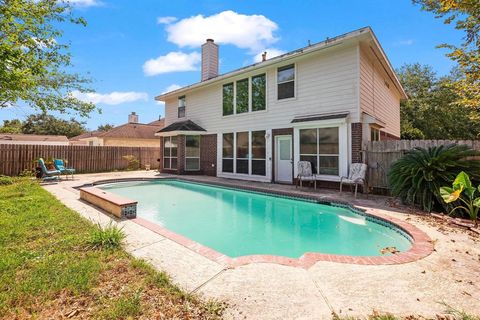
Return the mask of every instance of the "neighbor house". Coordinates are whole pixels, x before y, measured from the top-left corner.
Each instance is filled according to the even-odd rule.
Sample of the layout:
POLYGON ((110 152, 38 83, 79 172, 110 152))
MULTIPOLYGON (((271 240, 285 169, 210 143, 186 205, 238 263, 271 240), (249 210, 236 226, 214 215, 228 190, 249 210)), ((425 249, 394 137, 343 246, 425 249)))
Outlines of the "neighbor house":
POLYGON ((25 134, 10 134, 0 133, 0 144, 19 144, 42 145, 69 145, 69 141, 67 137, 63 135, 47 135, 25 134))
POLYGON ((71 138, 70 143, 74 145, 105 146, 128 146, 151 147, 159 148, 159 138, 154 134, 164 126, 164 119, 160 119, 146 124, 140 123, 138 115, 133 111, 128 117, 128 123, 115 127, 107 131, 96 131, 90 132, 71 138))
POLYGON ((165 127, 156 134, 161 137, 162 159, 160 171, 181 174, 203 174, 221 177, 283 183, 292 183, 297 174, 297 163, 301 160, 310 161, 320 180, 335 181, 348 174, 349 164, 362 161, 362 143, 370 140, 400 139, 400 101, 407 97, 392 67, 372 30, 367 27, 269 59, 266 52, 263 56, 263 61, 222 75, 218 74, 218 47, 211 38, 202 47, 202 66, 200 82, 157 96, 156 100, 165 102, 165 127))

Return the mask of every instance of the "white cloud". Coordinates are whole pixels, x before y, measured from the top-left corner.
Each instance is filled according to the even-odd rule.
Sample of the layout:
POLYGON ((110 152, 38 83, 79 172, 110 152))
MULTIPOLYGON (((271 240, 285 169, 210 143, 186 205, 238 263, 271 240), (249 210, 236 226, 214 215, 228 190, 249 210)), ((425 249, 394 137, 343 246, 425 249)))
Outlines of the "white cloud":
POLYGON ((170 24, 178 20, 176 17, 168 16, 164 16, 166 17, 158 17, 157 19, 157 23, 160 24, 170 24))
POLYGON ((168 86, 162 93, 162 94, 167 93, 181 88, 183 87, 177 84, 172 84, 168 86))
POLYGON ((74 97, 80 100, 97 104, 116 105, 129 102, 140 101, 148 101, 148 94, 143 92, 132 92, 134 91, 127 92, 114 92, 102 94, 100 93, 83 93, 78 91, 74 91, 70 93, 74 97))
POLYGON ((401 40, 394 43, 395 46, 409 46, 414 44, 414 40, 412 39, 408 39, 404 40, 401 40))
POLYGON ((177 52, 171 52, 166 55, 158 57, 154 59, 150 59, 145 62, 143 66, 144 75, 151 76, 165 73, 183 71, 193 71, 199 69, 199 64, 201 60, 201 56, 198 52, 184 53, 179 51, 177 52))
POLYGON ((263 52, 267 52, 267 57, 266 55, 267 60, 281 55, 285 53, 285 51, 279 49, 273 48, 268 48, 266 49, 265 49, 260 52, 253 57, 253 61, 254 63, 261 62, 262 60, 262 56, 263 52))
POLYGON ((249 49, 256 52, 260 49, 267 47, 279 39, 273 34, 278 28, 277 24, 262 15, 247 15, 239 14, 233 11, 224 11, 217 14, 206 17, 202 15, 198 15, 183 19, 166 27, 169 41, 176 44, 181 47, 198 47, 205 42, 205 39, 212 38, 218 43, 223 44, 231 44, 244 49, 249 49))
POLYGON ((101 2, 97 0, 67 0, 67 2, 68 2, 74 6, 83 7, 100 6, 101 4, 101 2))

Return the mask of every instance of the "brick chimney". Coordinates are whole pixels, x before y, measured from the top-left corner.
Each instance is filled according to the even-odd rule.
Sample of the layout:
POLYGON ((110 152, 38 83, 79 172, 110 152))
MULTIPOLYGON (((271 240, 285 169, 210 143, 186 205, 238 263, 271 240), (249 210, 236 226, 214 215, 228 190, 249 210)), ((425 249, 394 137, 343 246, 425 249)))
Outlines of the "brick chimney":
POLYGON ((132 113, 128 115, 128 123, 137 123, 139 122, 139 118, 137 114, 134 112, 132 112, 132 113))
POLYGON ((217 44, 215 44, 213 39, 207 39, 205 43, 202 46, 202 56, 201 77, 201 81, 208 80, 217 76, 219 71, 218 69, 219 61, 219 49, 217 44))

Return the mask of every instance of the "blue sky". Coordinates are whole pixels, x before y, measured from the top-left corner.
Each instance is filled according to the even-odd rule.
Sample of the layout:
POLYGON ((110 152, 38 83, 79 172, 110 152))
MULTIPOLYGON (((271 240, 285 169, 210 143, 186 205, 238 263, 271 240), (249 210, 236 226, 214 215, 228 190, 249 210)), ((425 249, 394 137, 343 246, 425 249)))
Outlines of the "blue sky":
MULTIPOLYGON (((440 74, 447 74, 454 65, 444 55, 445 51, 434 47, 443 42, 457 44, 464 35, 427 12, 423 12, 409 0, 381 1, 328 0, 324 1, 197 1, 177 0, 173 1, 153 0, 132 1, 128 0, 71 0, 75 6, 75 14, 84 17, 89 24, 85 28, 73 25, 63 25, 64 37, 57 41, 70 41, 75 71, 93 78, 92 87, 97 93, 89 96, 77 94, 79 98, 92 100, 103 110, 102 114, 94 113, 85 120, 88 128, 95 129, 98 125, 108 123, 118 125, 126 122, 127 116, 131 111, 138 112, 141 122, 150 122, 164 114, 164 107, 154 101, 154 96, 173 88, 198 82, 200 77, 199 66, 200 45, 207 38, 213 38, 220 46, 220 72, 224 73, 252 63, 258 54, 265 50, 269 53, 268 57, 305 46, 309 40, 313 43, 366 26, 371 26, 395 68, 407 63, 418 62, 431 65, 440 74)), ((0 110, 0 120, 22 118, 35 111, 25 107, 0 110)), ((72 115, 61 115, 66 119, 72 115)))

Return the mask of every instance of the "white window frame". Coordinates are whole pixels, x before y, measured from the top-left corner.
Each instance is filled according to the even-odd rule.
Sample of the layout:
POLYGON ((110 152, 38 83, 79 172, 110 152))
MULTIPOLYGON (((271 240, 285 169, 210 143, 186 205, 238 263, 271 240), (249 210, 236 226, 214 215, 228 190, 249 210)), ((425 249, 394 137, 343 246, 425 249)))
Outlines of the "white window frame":
MULTIPOLYGON (((185 135, 185 154, 184 165, 185 171, 200 171, 200 167, 201 149, 201 136, 199 135, 185 135), (198 157, 194 157, 188 156, 188 158, 186 152, 187 146, 187 137, 198 137, 199 141, 198 151, 198 157), (187 159, 198 159, 198 168, 196 169, 188 169, 187 166, 187 159)), ((178 149, 178 144, 177 147, 178 149)))
POLYGON ((253 158, 252 149, 252 133, 256 131, 265 131, 265 135, 269 134, 267 130, 263 129, 257 130, 242 130, 231 132, 224 132, 220 134, 219 142, 220 146, 219 148, 222 152, 220 153, 220 157, 222 166, 219 171, 222 175, 249 176, 263 178, 267 178, 269 174, 268 171, 268 140, 265 136, 265 159, 253 158), (237 173, 237 133, 243 133, 248 132, 248 151, 247 158, 242 158, 239 160, 248 160, 248 173, 237 173), (233 158, 224 158, 223 156, 223 134, 233 134, 233 158), (265 160, 265 175, 260 175, 252 174, 252 160, 265 160), (228 160, 233 160, 233 172, 223 172, 223 159, 228 160))
POLYGON ((178 99, 177 116, 177 118, 185 118, 186 116, 186 97, 184 94, 183 96, 179 96, 178 99), (183 106, 183 115, 182 117, 178 116, 180 115, 180 110, 183 106))
POLYGON ((172 170, 178 170, 178 136, 167 136, 163 137, 163 148, 162 152, 163 154, 162 165, 163 169, 172 170), (170 150, 170 156, 165 157, 165 145, 166 145, 165 141, 168 137, 168 139, 171 143, 171 139, 174 137, 176 137, 177 143, 177 156, 173 157, 171 155, 171 147, 169 148, 170 150), (172 159, 175 159, 173 158, 177 159, 177 164, 176 168, 172 168, 172 159), (168 168, 164 166, 165 162, 164 163, 165 158, 168 158, 169 160, 169 166, 168 168))
POLYGON ((297 99, 297 83, 298 79, 297 74, 297 64, 295 63, 290 63, 292 64, 288 64, 276 68, 275 79, 276 83, 275 88, 275 93, 276 101, 279 102, 289 101, 297 99), (293 81, 294 83, 294 96, 289 98, 278 99, 278 85, 284 83, 290 82, 293 81), (282 82, 278 82, 278 69, 283 67, 290 66, 288 65, 293 65, 294 71, 294 79, 292 80, 282 82))
MULTIPOLYGON (((260 73, 245 77, 245 76, 235 80, 228 82, 222 84, 222 107, 221 111, 222 117, 240 116, 247 115, 252 113, 256 114, 259 113, 266 112, 268 108, 268 100, 267 96, 268 86, 268 76, 267 71, 260 73), (252 108, 253 97, 252 96, 253 91, 252 90, 252 78, 257 77, 262 75, 265 77, 265 108, 262 110, 253 111, 252 108), (245 112, 237 113, 237 83, 248 78, 248 110, 245 112), (228 115, 223 115, 223 86, 233 84, 233 113, 228 115)), ((295 77, 296 80, 296 74, 295 77)))
MULTIPOLYGON (((317 152, 320 148, 320 141, 319 134, 321 129, 325 129, 336 128, 337 130, 339 141, 339 145, 340 143, 340 136, 339 127, 335 126, 330 126, 332 127, 328 127, 306 128, 300 128, 299 131, 299 136, 302 130, 316 130, 316 145, 317 153, 315 154, 305 154, 299 153, 300 160, 302 156, 315 157, 316 157, 316 165, 317 175, 326 175, 324 174, 319 174, 318 172, 320 168, 320 158, 323 157, 338 157, 338 169, 340 172, 340 149, 339 147, 339 152, 336 154, 324 154, 317 152)), ((302 138, 300 136, 299 138, 299 143, 301 143, 300 139, 302 138)))
POLYGON ((370 125, 370 135, 369 137, 370 141, 380 141, 381 139, 380 128, 376 127, 377 126, 370 125), (372 139, 372 135, 376 135, 375 134, 376 131, 377 139, 372 139))
POLYGON ((298 161, 300 161, 300 129, 311 129, 320 128, 339 127, 339 175, 317 175, 319 180, 330 181, 339 181, 341 176, 348 176, 348 162, 350 158, 349 140, 348 135, 349 133, 346 119, 333 119, 329 120, 314 121, 307 123, 297 123, 294 127, 294 152, 293 156, 294 162, 294 177, 298 176, 298 161))

